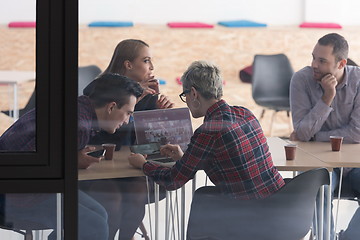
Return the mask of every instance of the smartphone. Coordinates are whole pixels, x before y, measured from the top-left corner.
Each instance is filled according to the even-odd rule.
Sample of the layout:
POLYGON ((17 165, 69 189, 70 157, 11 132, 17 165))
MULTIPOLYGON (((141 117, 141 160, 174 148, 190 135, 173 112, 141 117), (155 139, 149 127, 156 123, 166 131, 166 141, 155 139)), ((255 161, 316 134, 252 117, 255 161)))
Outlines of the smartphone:
POLYGON ((105 151, 107 150, 103 149, 99 149, 101 150, 97 150, 92 152, 88 152, 87 155, 98 158, 103 156, 105 155, 105 151))
POLYGON ((147 154, 145 155, 159 154, 160 152, 160 143, 156 142, 152 142, 154 143, 142 144, 134 145, 130 146, 130 151, 134 153, 147 154))

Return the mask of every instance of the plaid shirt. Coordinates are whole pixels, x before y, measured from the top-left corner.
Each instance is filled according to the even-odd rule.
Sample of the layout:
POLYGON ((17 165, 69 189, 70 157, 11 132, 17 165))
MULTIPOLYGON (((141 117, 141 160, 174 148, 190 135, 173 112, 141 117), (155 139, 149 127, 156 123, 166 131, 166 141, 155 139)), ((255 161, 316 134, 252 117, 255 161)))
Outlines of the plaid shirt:
POLYGON ((164 186, 169 190, 173 190, 182 186, 193 177, 198 170, 204 170, 210 179, 215 185, 220 187, 223 193, 241 199, 252 199, 265 198, 280 189, 284 184, 282 177, 274 166, 266 139, 259 123, 255 117, 248 109, 241 107, 231 107, 223 100, 221 100, 208 109, 203 123, 195 132, 186 151, 181 159, 171 168, 160 166, 156 164, 148 162, 144 164, 144 173, 152 178, 158 183, 164 186))

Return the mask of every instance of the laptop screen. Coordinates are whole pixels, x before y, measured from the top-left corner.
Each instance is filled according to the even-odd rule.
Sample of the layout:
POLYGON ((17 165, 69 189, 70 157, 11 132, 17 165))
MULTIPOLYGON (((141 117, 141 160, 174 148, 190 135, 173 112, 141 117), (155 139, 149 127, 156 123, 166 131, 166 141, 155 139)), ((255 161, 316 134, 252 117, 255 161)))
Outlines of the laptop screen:
POLYGON ((154 142, 158 142, 162 145, 169 143, 172 144, 176 144, 180 145, 181 149, 185 151, 190 141, 190 139, 193 134, 192 125, 190 115, 188 108, 173 108, 171 109, 161 109, 142 111, 138 111, 134 112, 134 124, 135 128, 136 140, 137 144, 142 144, 154 142))

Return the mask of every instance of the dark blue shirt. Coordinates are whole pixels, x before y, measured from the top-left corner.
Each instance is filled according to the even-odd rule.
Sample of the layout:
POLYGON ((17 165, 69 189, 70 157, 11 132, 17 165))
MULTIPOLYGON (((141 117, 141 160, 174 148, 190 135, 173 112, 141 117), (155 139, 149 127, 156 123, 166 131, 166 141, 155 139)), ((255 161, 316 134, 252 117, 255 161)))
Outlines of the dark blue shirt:
POLYGON ((0 138, 0 150, 5 151, 36 151, 36 113, 35 109, 32 109, 15 122, 11 127, 6 130, 0 138))
MULTIPOLYGON (((36 113, 35 109, 32 109, 15 122, 10 128, 6 130, 0 138, 0 150, 7 151, 36 151, 36 113)), ((89 143, 90 139, 96 135, 100 130, 97 123, 97 119, 96 114, 94 108, 91 103, 89 98, 86 96, 80 96, 78 99, 78 150, 82 149, 89 143)))

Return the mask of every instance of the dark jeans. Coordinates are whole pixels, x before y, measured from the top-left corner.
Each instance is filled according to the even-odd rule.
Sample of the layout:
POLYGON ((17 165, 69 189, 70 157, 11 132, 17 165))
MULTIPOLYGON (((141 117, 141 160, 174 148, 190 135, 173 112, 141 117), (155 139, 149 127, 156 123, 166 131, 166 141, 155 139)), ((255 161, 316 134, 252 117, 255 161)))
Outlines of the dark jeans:
MULTIPOLYGON (((359 207, 355 212, 347 228, 344 232, 342 236, 343 237, 348 240, 356 240, 360 239, 360 212, 359 207)), ((343 177, 342 188, 349 188, 355 193, 360 193, 360 168, 355 168, 350 171, 347 175, 343 177)), ((332 177, 332 190, 331 188, 333 198, 337 199, 337 196, 334 196, 334 190, 339 186, 340 169, 336 168, 333 172, 332 177)), ((333 216, 331 216, 331 232, 330 239, 333 240, 335 239, 335 232, 334 225, 333 216)), ((324 232, 323 236, 325 236, 325 232, 328 224, 324 222, 324 232)), ((329 203, 325 197, 324 210, 329 203)), ((325 186, 325 194, 330 190, 325 186)), ((318 222, 319 220, 319 208, 317 208, 318 222)), ((323 216, 327 217, 327 212, 325 211, 323 216)), ((319 196, 317 199, 317 204, 319 204, 319 196)))
MULTIPOLYGON (((45 229, 56 229, 56 194, 23 194, 23 201, 25 201, 31 197, 35 196, 37 199, 39 196, 39 202, 34 204, 19 206, 19 204, 13 204, 10 199, 6 201, 5 210, 5 221, 8 223, 14 223, 15 227, 20 220, 23 224, 25 223, 45 229)), ((106 240, 108 236, 107 213, 103 207, 93 199, 83 192, 79 191, 78 194, 78 240, 106 240)), ((50 240, 56 239, 56 234, 55 231, 47 238, 50 240)))
MULTIPOLYGON (((108 214, 109 234, 109 239, 113 240, 116 234, 117 230, 119 230, 119 240, 128 240, 132 238, 143 219, 145 214, 145 206, 148 201, 148 194, 146 181, 146 177, 130 177, 132 178, 110 179, 99 180, 79 181, 79 188, 97 200, 106 210, 108 214)), ((149 184, 150 202, 153 202, 154 198, 153 194, 154 190, 153 187, 154 183, 150 179, 149 184)), ((162 187, 160 193, 160 199, 165 198, 165 191, 162 187)))

